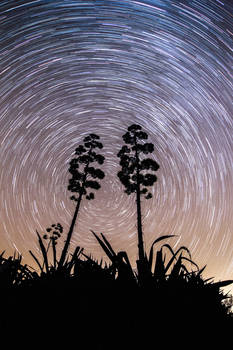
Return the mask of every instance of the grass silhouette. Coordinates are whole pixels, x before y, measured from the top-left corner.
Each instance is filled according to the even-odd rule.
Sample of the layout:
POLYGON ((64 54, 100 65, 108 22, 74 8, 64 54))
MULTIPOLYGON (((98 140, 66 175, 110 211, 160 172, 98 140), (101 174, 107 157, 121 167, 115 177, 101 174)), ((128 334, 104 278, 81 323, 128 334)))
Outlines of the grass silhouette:
POLYGON ((219 340, 222 347, 232 345, 231 331, 233 324, 233 317, 230 311, 231 303, 224 302, 228 297, 220 289, 233 282, 229 281, 214 282, 210 279, 203 279, 202 274, 205 267, 201 268, 192 260, 190 251, 184 246, 174 251, 170 245, 161 243, 172 236, 160 236, 152 244, 147 260, 147 275, 145 279, 138 278, 138 271, 134 271, 131 265, 126 252, 116 252, 103 234, 92 233, 110 260, 110 263, 95 260, 92 256, 86 254, 82 248, 77 247, 73 254, 69 254, 62 269, 58 269, 59 263, 53 259, 58 256, 57 247, 54 243, 48 244, 49 248, 45 246, 45 240, 37 232, 41 257, 37 257, 31 253, 38 265, 38 272, 23 264, 21 255, 5 258, 3 252, 0 257, 0 272, 1 298, 4 302, 1 311, 1 329, 2 335, 11 334, 15 336, 14 340, 18 342, 22 334, 27 334, 26 341, 44 327, 48 329, 46 337, 48 343, 58 345, 61 340, 66 342, 67 346, 77 341, 78 346, 93 347, 101 349, 138 346, 149 348, 152 341, 155 349, 157 344, 165 343, 167 347, 176 346, 187 348, 188 341, 193 346, 215 346, 219 340), (53 255, 50 263, 48 249, 52 249, 53 255), (155 252, 155 245, 161 244, 160 248, 155 252), (15 322, 16 315, 20 315, 20 321, 15 322), (56 331, 61 328, 59 337, 56 331))

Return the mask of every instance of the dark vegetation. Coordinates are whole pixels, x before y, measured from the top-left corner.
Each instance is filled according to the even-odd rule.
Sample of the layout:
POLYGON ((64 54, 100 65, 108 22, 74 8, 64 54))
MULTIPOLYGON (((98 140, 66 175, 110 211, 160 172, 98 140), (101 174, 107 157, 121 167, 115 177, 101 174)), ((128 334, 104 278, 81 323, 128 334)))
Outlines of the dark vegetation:
POLYGON ((217 282, 203 277, 204 267, 200 268, 192 259, 189 249, 183 246, 174 251, 169 243, 174 235, 156 237, 147 253, 144 248, 141 214, 141 196, 151 199, 152 195, 147 189, 158 180, 154 173, 160 167, 152 158, 142 158, 155 150, 153 144, 145 142, 148 137, 139 125, 131 125, 123 138, 125 144, 118 153, 122 170, 117 174, 128 195, 135 195, 137 208, 138 252, 137 269, 134 270, 125 251, 115 252, 105 235, 91 231, 108 258, 108 262, 98 261, 78 247, 70 254, 69 247, 82 200, 94 200, 94 190, 100 189, 99 180, 104 179, 104 172, 93 164, 103 165, 104 156, 96 152, 104 148, 97 135, 91 134, 84 139, 84 144, 79 146, 75 151, 76 158, 71 160, 69 171, 72 175, 68 188, 73 194, 71 198, 76 204, 74 215, 60 254, 58 254, 57 243, 64 237, 63 226, 59 223, 51 225, 42 235, 36 232, 41 255, 37 257, 31 250, 30 252, 38 268, 37 271, 23 263, 21 256, 4 257, 4 251, 0 256, 0 273, 1 313, 0 323, 1 341, 7 340, 8 344, 25 347, 30 346, 56 347, 60 346, 91 349, 129 349, 133 348, 154 349, 175 347, 183 349, 209 349, 215 346, 227 347, 233 350, 232 333, 233 319, 231 311, 232 298, 222 292, 222 288, 233 282, 229 280, 217 282))

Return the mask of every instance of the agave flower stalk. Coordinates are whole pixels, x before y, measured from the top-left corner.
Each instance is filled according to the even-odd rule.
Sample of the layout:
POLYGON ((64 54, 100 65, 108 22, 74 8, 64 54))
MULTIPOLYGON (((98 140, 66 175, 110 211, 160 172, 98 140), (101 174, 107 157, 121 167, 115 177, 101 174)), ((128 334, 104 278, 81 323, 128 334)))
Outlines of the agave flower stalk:
POLYGON ((69 181, 68 191, 69 190, 74 193, 78 193, 78 196, 72 195, 70 199, 77 202, 73 217, 71 223, 58 265, 58 269, 62 267, 65 261, 69 246, 72 236, 74 228, 80 208, 81 202, 84 195, 88 201, 94 199, 94 193, 92 192, 86 193, 89 188, 97 190, 101 187, 99 183, 96 179, 103 179, 105 175, 101 169, 90 166, 94 161, 101 165, 104 163, 105 158, 102 154, 98 154, 93 150, 97 148, 102 149, 103 147, 102 143, 98 141, 100 137, 95 134, 91 134, 83 139, 85 145, 81 145, 77 148, 75 153, 78 157, 71 160, 70 165, 69 171, 72 175, 72 177, 69 181))
POLYGON ((117 174, 121 182, 125 187, 125 192, 129 195, 136 192, 137 218, 138 240, 138 269, 139 277, 143 277, 146 272, 146 264, 145 259, 146 259, 143 240, 142 220, 141 201, 141 196, 144 195, 146 199, 152 198, 152 194, 146 188, 152 186, 157 180, 157 176, 151 172, 158 171, 159 167, 157 162, 150 158, 142 159, 141 155, 151 153, 154 151, 154 145, 151 143, 147 143, 139 142, 146 140, 149 136, 143 131, 141 131, 141 126, 133 124, 129 127, 127 132, 122 137, 126 145, 123 146, 117 155, 120 159, 120 164, 122 168, 117 174), (145 173, 147 170, 151 171, 145 173))

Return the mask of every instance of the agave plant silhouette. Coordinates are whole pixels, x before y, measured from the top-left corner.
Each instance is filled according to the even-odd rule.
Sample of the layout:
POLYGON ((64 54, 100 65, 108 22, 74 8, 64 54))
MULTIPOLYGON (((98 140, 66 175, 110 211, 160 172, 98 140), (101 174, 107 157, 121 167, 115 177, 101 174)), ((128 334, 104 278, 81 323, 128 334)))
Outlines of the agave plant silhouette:
MULTIPOLYGON (((210 282, 211 278, 205 280, 202 278, 202 274, 206 266, 200 269, 198 265, 192 259, 191 253, 187 247, 183 246, 179 247, 176 251, 167 243, 163 244, 160 249, 156 251, 156 255, 154 259, 154 251, 155 245, 162 241, 177 236, 175 235, 164 235, 157 238, 152 243, 149 251, 149 255, 145 254, 147 269, 147 276, 143 279, 138 279, 138 271, 134 271, 127 254, 125 251, 115 252, 107 238, 101 233, 101 238, 93 231, 91 231, 94 236, 112 263, 113 267, 117 272, 117 277, 120 282, 127 283, 136 284, 142 287, 148 287, 165 282, 173 283, 173 285, 179 281, 185 281, 186 283, 198 285, 208 286, 209 289, 217 291, 221 288, 233 283, 233 280, 228 280, 217 282, 210 282), (170 253, 170 258, 167 258, 166 250, 170 253), (191 268, 189 270, 186 264, 189 264, 191 268)), ((224 295, 221 300, 225 299, 224 295)))
POLYGON ((157 281, 157 282, 166 279, 168 274, 169 269, 171 269, 170 276, 171 278, 175 278, 182 271, 189 273, 188 268, 181 262, 184 261, 188 262, 194 265, 198 269, 198 265, 191 260, 191 254, 187 247, 181 246, 175 253, 171 246, 167 244, 163 245, 160 250, 157 250, 155 262, 154 259, 154 246, 158 243, 164 240, 176 236, 174 235, 164 235, 159 237, 154 240, 152 244, 149 252, 149 256, 145 255, 147 267, 147 276, 142 279, 138 279, 138 272, 134 271, 127 254, 124 250, 117 253, 114 251, 110 243, 105 236, 101 233, 101 238, 93 231, 91 231, 117 271, 118 271, 118 278, 122 280, 127 280, 136 281, 140 284, 142 280, 144 282, 140 286, 145 286, 152 282, 157 281), (166 256, 163 255, 163 251, 166 247, 172 255, 172 256, 166 264, 166 256), (189 257, 183 256, 181 252, 186 252, 189 257), (180 252, 179 258, 177 257, 180 252))
POLYGON ((143 131, 141 125, 132 124, 127 130, 127 132, 122 137, 125 143, 117 155, 120 159, 121 170, 119 171, 117 175, 125 188, 125 192, 129 195, 136 194, 137 221, 138 241, 138 258, 137 262, 138 278, 143 280, 147 275, 145 258, 144 244, 143 239, 142 220, 141 197, 144 196, 146 200, 152 198, 152 194, 149 192, 147 187, 151 187, 157 181, 157 177, 154 173, 159 169, 159 164, 151 158, 142 159, 142 155, 146 155, 154 151, 154 144, 143 142, 148 139, 147 133, 143 131))
POLYGON ((121 251, 117 253, 114 251, 110 243, 105 236, 101 232, 101 239, 94 231, 90 230, 110 260, 112 264, 112 268, 113 268, 116 274, 117 271, 117 280, 122 283, 129 284, 135 284, 136 282, 136 277, 134 273, 133 269, 131 265, 127 254, 125 251, 121 251))
POLYGON ((163 244, 161 248, 156 252, 156 257, 153 268, 153 257, 154 245, 160 241, 167 238, 176 236, 174 235, 168 235, 166 236, 162 236, 157 239, 152 243, 149 255, 148 264, 150 271, 152 271, 153 278, 158 281, 165 280, 168 276, 168 274, 170 278, 177 278, 181 272, 184 273, 189 273, 187 267, 183 263, 183 261, 188 262, 193 265, 199 270, 198 265, 192 260, 190 251, 187 247, 183 246, 179 247, 175 252, 169 244, 163 244), (164 251, 165 248, 167 248, 171 255, 171 258, 167 261, 164 251), (183 255, 185 252, 189 257, 183 255))
POLYGON ((82 200, 84 196, 88 200, 92 200, 96 197, 93 192, 89 192, 88 193, 89 189, 95 190, 99 190, 101 186, 99 182, 95 179, 102 180, 105 176, 104 172, 100 168, 96 168, 90 165, 94 163, 101 165, 104 163, 105 157, 102 155, 96 153, 95 149, 103 149, 103 144, 99 141, 100 137, 95 134, 90 134, 84 138, 83 142, 84 144, 75 149, 75 153, 77 157, 72 159, 70 163, 69 171, 72 175, 72 177, 69 181, 68 190, 73 193, 77 193, 77 196, 73 195, 69 198, 77 203, 76 205, 74 213, 64 246, 62 250, 61 256, 57 267, 61 270, 65 261, 71 239, 79 211, 82 200))
POLYGON ((70 198, 72 200, 76 202, 76 205, 74 213, 59 260, 57 260, 57 253, 56 246, 58 238, 60 237, 63 231, 63 227, 60 223, 54 224, 50 227, 46 229, 47 233, 43 235, 43 238, 50 240, 46 248, 40 235, 36 230, 36 232, 43 259, 43 264, 40 263, 38 259, 31 250, 29 251, 39 268, 41 272, 51 273, 52 271, 58 273, 58 271, 70 274, 75 262, 82 251, 81 247, 76 247, 71 259, 67 256, 72 236, 77 218, 80 208, 81 202, 84 197, 88 200, 92 200, 96 197, 93 192, 89 192, 89 189, 96 190, 100 189, 101 185, 97 180, 102 180, 105 176, 104 172, 100 169, 90 165, 94 163, 101 165, 104 163, 105 158, 102 154, 97 154, 96 149, 103 149, 103 144, 99 141, 100 137, 98 135, 91 133, 83 139, 83 144, 78 146, 75 151, 75 155, 77 156, 70 161, 70 166, 69 171, 73 177, 69 181, 68 190, 74 193, 70 198), (49 248, 52 247, 53 263, 49 265, 48 256, 49 248))

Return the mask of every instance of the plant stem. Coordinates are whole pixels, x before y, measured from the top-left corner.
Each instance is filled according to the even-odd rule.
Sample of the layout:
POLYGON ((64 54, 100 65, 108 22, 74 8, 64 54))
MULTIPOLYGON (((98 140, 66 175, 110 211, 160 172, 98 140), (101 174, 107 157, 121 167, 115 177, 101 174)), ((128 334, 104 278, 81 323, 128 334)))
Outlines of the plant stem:
POLYGON ((140 198, 140 194, 139 169, 139 157, 137 147, 136 135, 135 137, 135 146, 136 170, 137 183, 136 186, 136 193, 137 213, 137 217, 138 237, 138 245, 139 261, 143 263, 145 255, 144 252, 143 236, 142 225, 141 204, 140 198))
POLYGON ((56 243, 53 239, 52 243, 53 253, 53 259, 54 269, 56 269, 56 265, 57 261, 56 258, 56 243))
POLYGON ((84 185, 84 183, 83 183, 80 194, 79 195, 77 203, 75 210, 70 227, 68 232, 66 241, 62 251, 61 257, 58 264, 58 268, 60 268, 63 266, 66 256, 69 246, 74 228, 77 217, 79 210, 83 193, 84 185))
MULTIPOLYGON (((49 239, 49 242, 46 250, 46 254, 48 254, 48 253, 50 246, 51 241, 49 239)), ((45 261, 43 261, 42 269, 44 269, 45 263, 45 261)))
MULTIPOLYGON (((82 185, 79 195, 77 203, 75 210, 67 237, 65 244, 62 251, 61 257, 58 264, 58 269, 60 269, 63 265, 65 261, 66 256, 68 251, 69 246, 73 232, 75 224, 78 214, 80 207, 81 202, 84 191, 85 186, 87 178, 87 171, 90 162, 88 161, 84 169, 84 173, 82 185)), ((89 157, 93 148, 92 146, 88 152, 89 157)))

